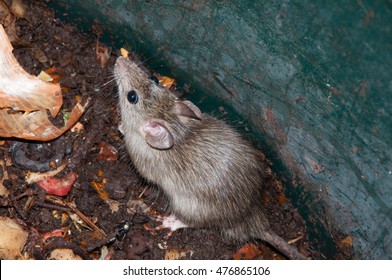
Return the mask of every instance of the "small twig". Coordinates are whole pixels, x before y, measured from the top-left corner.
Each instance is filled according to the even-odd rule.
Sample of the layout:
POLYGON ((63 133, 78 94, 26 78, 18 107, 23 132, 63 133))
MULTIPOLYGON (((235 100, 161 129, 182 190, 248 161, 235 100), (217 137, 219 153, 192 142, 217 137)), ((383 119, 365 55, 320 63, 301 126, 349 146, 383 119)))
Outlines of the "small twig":
POLYGON ((54 203, 60 204, 60 205, 68 207, 78 215, 83 221, 96 231, 106 237, 107 235, 104 231, 97 226, 87 217, 69 203, 65 201, 63 201, 56 197, 52 196, 46 196, 46 198, 54 203))
POLYGON ((13 198, 16 200, 18 200, 26 196, 30 196, 29 197, 34 195, 35 193, 36 192, 32 189, 30 188, 26 190, 26 191, 19 195, 13 198))
POLYGON ((302 239, 303 237, 304 236, 300 236, 287 242, 289 244, 293 244, 302 239))
POLYGON ((14 193, 10 192, 10 200, 12 204, 12 206, 20 217, 22 217, 22 219, 26 220, 26 216, 25 214, 17 203, 17 199, 16 198, 13 194, 14 193))
POLYGON ((60 211, 67 212, 71 210, 72 209, 56 205, 50 204, 44 202, 40 202, 36 201, 35 204, 41 207, 46 208, 52 209, 60 211))
POLYGON ((147 185, 139 195, 138 198, 141 198, 147 189, 148 187, 147 185))
POLYGON ((91 227, 95 230, 100 233, 104 236, 106 237, 107 235, 104 231, 97 226, 87 217, 83 214, 77 209, 70 205, 69 203, 65 202, 67 206, 73 210, 77 215, 91 227))

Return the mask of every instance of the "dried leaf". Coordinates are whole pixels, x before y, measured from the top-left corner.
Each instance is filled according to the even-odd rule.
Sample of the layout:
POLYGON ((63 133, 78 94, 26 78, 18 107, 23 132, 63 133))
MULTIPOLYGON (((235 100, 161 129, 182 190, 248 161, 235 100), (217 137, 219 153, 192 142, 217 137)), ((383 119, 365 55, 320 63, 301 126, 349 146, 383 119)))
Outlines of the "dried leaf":
POLYGON ((256 245, 249 243, 247 243, 234 254, 233 257, 236 260, 243 260, 243 259, 247 260, 251 260, 260 255, 260 251, 258 247, 256 245))
POLYGON ((87 104, 83 106, 79 103, 73 108, 68 122, 62 128, 58 128, 51 123, 48 117, 46 110, 51 113, 52 117, 56 117, 62 105, 62 96, 59 84, 47 83, 34 76, 27 73, 19 64, 12 53, 13 48, 8 39, 2 26, 0 26, 0 78, 0 137, 14 137, 32 140, 48 141, 57 138, 74 125, 83 113, 87 104))
POLYGON ((98 193, 99 197, 104 200, 108 199, 109 197, 108 193, 104 190, 106 184, 106 180, 105 178, 100 182, 91 182, 90 185, 95 188, 98 193))
POLYGON ((170 89, 175 83, 175 79, 165 76, 157 75, 158 81, 159 79, 159 84, 163 86, 168 89, 170 89))

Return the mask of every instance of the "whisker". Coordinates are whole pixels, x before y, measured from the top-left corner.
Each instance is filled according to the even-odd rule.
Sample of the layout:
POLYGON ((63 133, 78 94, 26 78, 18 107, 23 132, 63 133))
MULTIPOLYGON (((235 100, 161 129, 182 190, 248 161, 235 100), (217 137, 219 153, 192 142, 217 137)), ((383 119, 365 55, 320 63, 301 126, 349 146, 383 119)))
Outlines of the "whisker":
POLYGON ((108 81, 101 85, 102 87, 106 87, 106 86, 110 85, 110 84, 115 82, 115 77, 112 78, 108 81))

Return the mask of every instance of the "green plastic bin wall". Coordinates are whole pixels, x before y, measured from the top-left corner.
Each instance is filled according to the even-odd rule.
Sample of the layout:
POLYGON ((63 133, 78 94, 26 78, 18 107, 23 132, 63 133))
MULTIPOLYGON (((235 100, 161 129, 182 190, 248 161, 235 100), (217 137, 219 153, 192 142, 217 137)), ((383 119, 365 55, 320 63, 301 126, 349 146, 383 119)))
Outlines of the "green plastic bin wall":
POLYGON ((62 0, 51 3, 61 15, 67 13, 67 18, 88 30, 95 18, 104 28, 107 42, 127 47, 142 54, 156 70, 163 65, 177 81, 191 89, 188 97, 201 106, 203 110, 217 113, 220 104, 230 112, 235 112, 251 124, 253 139, 274 164, 274 169, 285 181, 286 191, 305 218, 313 245, 328 258, 334 257, 338 240, 333 240, 336 233, 352 237, 355 258, 370 259, 392 259, 392 190, 391 186, 392 176, 392 124, 391 120, 392 92, 392 1, 310 1, 228 1, 192 0, 188 1, 62 0))

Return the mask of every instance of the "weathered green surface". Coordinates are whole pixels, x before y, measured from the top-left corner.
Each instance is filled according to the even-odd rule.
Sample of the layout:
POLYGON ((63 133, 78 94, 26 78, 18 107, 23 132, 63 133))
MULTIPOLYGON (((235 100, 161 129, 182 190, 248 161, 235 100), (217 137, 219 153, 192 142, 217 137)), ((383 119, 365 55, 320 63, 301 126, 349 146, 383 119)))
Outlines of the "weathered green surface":
POLYGON ((216 106, 215 100, 234 110, 251 122, 262 149, 273 160, 276 170, 287 179, 286 187, 307 221, 312 240, 328 258, 333 258, 335 248, 331 236, 338 231, 352 237, 356 258, 375 259, 392 259, 392 253, 392 59, 392 1, 310 1, 224 1, 129 1, 67 0, 67 5, 70 18, 79 19, 88 27, 94 17, 98 19, 111 37, 121 47, 126 41, 133 49, 145 55, 153 66, 163 64, 177 76, 177 82, 189 85, 192 93, 190 98, 197 101, 207 110, 216 106))

